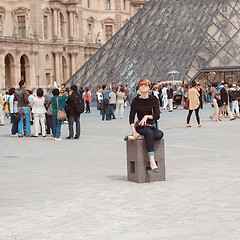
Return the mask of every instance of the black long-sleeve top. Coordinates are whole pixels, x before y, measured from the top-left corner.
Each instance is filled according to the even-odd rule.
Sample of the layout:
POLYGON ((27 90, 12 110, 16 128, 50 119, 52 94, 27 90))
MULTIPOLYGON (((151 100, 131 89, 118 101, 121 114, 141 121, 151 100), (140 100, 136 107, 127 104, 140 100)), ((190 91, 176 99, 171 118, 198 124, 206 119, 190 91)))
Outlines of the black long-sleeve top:
POLYGON ((139 96, 135 97, 132 102, 131 107, 129 118, 130 125, 134 123, 135 116, 137 113, 138 120, 141 121, 144 116, 147 115, 152 115, 153 117, 153 119, 148 119, 147 122, 148 124, 152 124, 157 120, 160 118, 160 112, 158 99, 154 96, 153 95, 149 95, 149 98, 145 99, 139 98, 139 96))

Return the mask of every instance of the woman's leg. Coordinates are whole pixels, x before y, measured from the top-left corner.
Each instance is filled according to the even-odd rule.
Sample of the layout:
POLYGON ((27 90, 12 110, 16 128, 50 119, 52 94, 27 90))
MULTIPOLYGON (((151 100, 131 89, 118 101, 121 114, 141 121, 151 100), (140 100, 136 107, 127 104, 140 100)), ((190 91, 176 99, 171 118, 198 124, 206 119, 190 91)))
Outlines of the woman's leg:
POLYGON ((195 110, 196 119, 198 123, 198 125, 200 125, 200 121, 199 112, 200 107, 196 109, 195 110))
POLYGON ((151 169, 157 169, 157 166, 155 162, 154 154, 154 137, 155 139, 154 129, 153 129, 149 127, 136 127, 137 132, 144 136, 144 137, 146 141, 147 149, 150 162, 151 169))
POLYGON ((38 136, 39 132, 39 114, 34 114, 34 122, 33 126, 34 132, 34 136, 38 136))
POLYGON ((189 112, 187 118, 187 125, 189 125, 191 117, 193 110, 189 110, 189 112))
POLYGON ((212 114, 212 118, 215 114, 216 118, 216 121, 219 120, 219 108, 217 102, 218 101, 213 101, 213 105, 215 109, 215 111, 213 115, 212 114))
POLYGON ((57 139, 60 138, 61 127, 62 125, 62 120, 57 120, 56 133, 55 139, 56 137, 57 139))
POLYGON ((57 122, 57 116, 54 116, 53 114, 53 137, 56 138, 56 134, 57 122))
POLYGON ((121 103, 120 104, 120 118, 122 119, 123 118, 123 114, 124 104, 123 102, 121 103))
POLYGON ((117 101, 116 106, 115 117, 118 118, 118 114, 120 107, 120 103, 118 102, 117 101))
POLYGON ((46 135, 46 127, 45 118, 45 114, 40 114, 40 119, 42 130, 42 136, 45 137, 46 135))
POLYGON ((154 131, 154 138, 155 140, 160 139, 162 139, 164 135, 164 133, 162 131, 155 128, 153 129, 154 131))

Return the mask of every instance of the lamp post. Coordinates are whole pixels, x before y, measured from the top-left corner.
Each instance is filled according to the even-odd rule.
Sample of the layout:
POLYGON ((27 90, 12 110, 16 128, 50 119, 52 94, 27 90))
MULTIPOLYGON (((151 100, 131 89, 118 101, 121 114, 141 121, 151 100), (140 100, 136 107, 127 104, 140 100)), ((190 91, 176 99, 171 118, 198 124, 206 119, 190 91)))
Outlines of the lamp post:
POLYGON ((38 89, 39 87, 39 77, 40 79, 39 75, 37 76, 38 82, 38 89))

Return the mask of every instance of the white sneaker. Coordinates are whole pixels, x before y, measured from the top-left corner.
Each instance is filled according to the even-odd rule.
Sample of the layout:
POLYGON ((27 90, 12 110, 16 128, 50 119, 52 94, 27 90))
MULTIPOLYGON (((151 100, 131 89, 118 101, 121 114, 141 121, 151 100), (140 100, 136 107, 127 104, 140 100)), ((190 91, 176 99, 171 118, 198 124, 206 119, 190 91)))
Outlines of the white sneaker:
POLYGON ((56 138, 53 140, 60 141, 63 139, 61 138, 56 138))

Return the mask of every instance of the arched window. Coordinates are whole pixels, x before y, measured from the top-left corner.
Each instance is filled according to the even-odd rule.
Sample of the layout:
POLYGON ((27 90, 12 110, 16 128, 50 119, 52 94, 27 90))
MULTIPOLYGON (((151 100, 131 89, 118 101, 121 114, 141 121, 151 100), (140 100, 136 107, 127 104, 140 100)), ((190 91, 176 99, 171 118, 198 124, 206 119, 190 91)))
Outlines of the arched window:
POLYGON ((105 10, 110 10, 110 0, 104 0, 105 2, 105 10))

